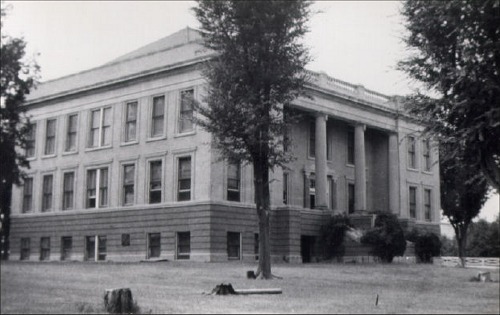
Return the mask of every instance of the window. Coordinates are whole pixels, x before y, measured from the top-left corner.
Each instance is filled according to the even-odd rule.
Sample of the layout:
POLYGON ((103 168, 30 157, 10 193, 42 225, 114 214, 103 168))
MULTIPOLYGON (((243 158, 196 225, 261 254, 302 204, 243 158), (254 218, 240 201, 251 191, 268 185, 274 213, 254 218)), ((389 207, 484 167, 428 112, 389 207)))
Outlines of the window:
POLYGON ((130 164, 128 165, 124 165, 123 168, 123 190, 122 194, 123 198, 123 205, 132 205, 134 202, 134 184, 135 170, 135 166, 134 164, 130 164))
POLYGON ((255 260, 259 260, 259 235, 260 234, 256 233, 254 235, 254 250, 255 260))
POLYGON ((64 172, 63 183, 63 204, 62 209, 65 210, 73 209, 74 201, 74 172, 66 172, 65 174, 64 172))
POLYGON ((149 203, 151 204, 156 203, 160 203, 162 200, 162 161, 160 160, 158 161, 151 161, 149 164, 150 173, 149 194, 149 203))
POLYGON ((315 157, 315 135, 315 122, 313 121, 312 120, 309 124, 309 157, 315 157))
POLYGON ((424 141, 423 139, 423 151, 424 169, 425 171, 429 171, 431 170, 431 166, 430 145, 430 141, 429 139, 425 139, 424 141))
POLYGON ((416 164, 415 147, 415 138, 410 136, 408 138, 408 167, 411 168, 416 168, 416 164))
POLYGON ((337 190, 336 183, 332 177, 330 176, 328 177, 329 193, 329 209, 333 210, 336 209, 336 202, 337 196, 336 198, 337 192, 337 190))
POLYGON ((354 213, 354 203, 355 185, 353 184, 348 184, 348 212, 349 214, 354 213))
POLYGON ((21 238, 20 258, 20 260, 29 260, 30 254, 30 238, 21 238))
POLYGON ((89 134, 88 145, 89 148, 96 148, 111 145, 111 107, 107 107, 91 111, 90 132, 89 134))
POLYGON ((106 259, 106 255, 107 251, 106 246, 107 241, 106 236, 88 236, 87 235, 86 240, 85 251, 86 249, 85 258, 87 260, 96 260, 96 253, 97 255, 97 260, 102 261, 106 259), (96 239, 97 241, 97 252, 96 249, 96 239))
POLYGON ((53 175, 45 175, 44 177, 43 175, 42 200, 42 212, 44 212, 52 210, 53 187, 53 175))
POLYGON ((128 102, 126 105, 125 131, 125 142, 136 141, 137 139, 136 133, 137 131, 137 109, 138 103, 139 102, 136 101, 132 102, 128 102))
POLYGON ((22 212, 25 213, 30 212, 32 211, 33 191, 33 177, 29 177, 24 179, 23 193, 23 197, 22 212))
POLYGON ((227 200, 232 201, 240 201, 240 186, 241 180, 240 182, 241 177, 240 170, 240 163, 229 163, 227 167, 227 200))
POLYGON ((26 136, 26 149, 25 154, 27 158, 34 157, 35 155, 36 135, 36 130, 37 124, 35 123, 31 123, 29 127, 28 132, 26 136))
POLYGON ((152 118, 151 129, 151 137, 155 137, 162 136, 164 133, 165 108, 165 96, 158 96, 153 98, 152 118))
POLYGON ((288 201, 289 196, 288 191, 288 173, 283 173, 283 204, 288 204, 289 200, 288 201))
POLYGON ((240 251, 241 246, 240 245, 241 242, 240 233, 236 232, 227 232, 227 251, 228 259, 233 260, 239 260, 241 256, 240 251))
POLYGON ((65 146, 65 152, 67 152, 76 151, 76 147, 77 127, 77 120, 78 116, 75 114, 68 116, 67 121, 66 139, 65 146))
POLYGON ((327 149, 326 147, 327 153, 327 160, 330 161, 332 160, 332 141, 331 136, 329 132, 327 132, 327 149))
POLYGON ((180 110, 179 121, 179 133, 189 132, 193 130, 193 111, 194 93, 194 89, 189 89, 181 92, 180 110))
POLYGON ((190 259, 190 232, 178 232, 177 235, 177 259, 182 260, 186 259, 190 259))
POLYGON ((410 218, 416 218, 416 187, 410 187, 409 190, 409 210, 410 218))
POLYGON ((130 246, 130 234, 122 234, 121 237, 121 245, 125 247, 128 246, 130 246))
POLYGON ((425 216, 425 220, 427 221, 431 221, 431 190, 429 189, 425 189, 424 192, 424 202, 425 216))
POLYGON ((148 258, 156 258, 160 257, 161 251, 161 234, 159 233, 149 233, 148 236, 148 258))
POLYGON ((97 208, 106 207, 108 204, 108 167, 103 168, 87 170, 87 195, 86 208, 97 208))
POLYGON ((347 163, 353 165, 354 165, 355 161, 355 156, 354 158, 355 153, 354 144, 355 139, 354 135, 354 131, 350 128, 347 133, 347 163))
POLYGON ((186 201, 191 199, 191 157, 184 157, 178 159, 178 196, 177 201, 186 201))
POLYGON ((309 180, 309 198, 310 204, 309 202, 310 208, 311 209, 315 209, 315 179, 314 174, 311 174, 311 176, 309 180))
POLYGON ((48 119, 46 123, 45 145, 44 155, 51 155, 55 153, 55 145, 56 125, 56 119, 48 119))
POLYGON ((50 237, 42 237, 40 243, 40 260, 42 261, 51 259, 50 258, 50 237))
POLYGON ((72 237, 65 236, 67 237, 61 237, 61 260, 67 260, 71 258, 72 254, 72 237))

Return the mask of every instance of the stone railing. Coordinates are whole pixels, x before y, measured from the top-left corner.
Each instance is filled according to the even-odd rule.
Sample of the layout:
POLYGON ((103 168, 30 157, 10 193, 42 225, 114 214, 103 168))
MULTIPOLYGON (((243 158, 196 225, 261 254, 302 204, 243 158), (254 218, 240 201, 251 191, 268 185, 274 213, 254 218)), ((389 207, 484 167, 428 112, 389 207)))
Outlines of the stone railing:
POLYGON ((333 91, 358 100, 367 102, 386 108, 397 110, 398 106, 395 97, 390 97, 386 95, 364 88, 364 86, 352 84, 335 78, 330 77, 323 72, 319 73, 307 70, 307 73, 310 79, 310 84, 325 89, 333 91))
MULTIPOLYGON (((477 268, 500 268, 500 258, 492 257, 467 257, 465 260, 466 267, 477 268)), ((446 266, 452 266, 450 267, 460 266, 460 260, 458 257, 448 256, 443 256, 439 258, 434 258, 435 260, 440 259, 441 261, 441 265, 446 266)))

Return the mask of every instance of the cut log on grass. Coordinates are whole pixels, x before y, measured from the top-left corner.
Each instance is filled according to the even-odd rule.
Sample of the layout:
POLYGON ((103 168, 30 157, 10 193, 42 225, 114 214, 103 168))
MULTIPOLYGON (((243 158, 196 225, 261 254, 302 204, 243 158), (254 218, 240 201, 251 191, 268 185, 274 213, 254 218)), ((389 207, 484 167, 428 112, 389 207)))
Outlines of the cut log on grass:
POLYGON ((242 295, 259 294, 282 294, 282 289, 280 288, 268 288, 266 289, 237 289, 235 290, 236 294, 242 295))
POLYGON ((108 313, 115 314, 128 314, 132 313, 133 302, 131 290, 128 288, 118 288, 114 289, 105 289, 104 302, 105 309, 108 313))

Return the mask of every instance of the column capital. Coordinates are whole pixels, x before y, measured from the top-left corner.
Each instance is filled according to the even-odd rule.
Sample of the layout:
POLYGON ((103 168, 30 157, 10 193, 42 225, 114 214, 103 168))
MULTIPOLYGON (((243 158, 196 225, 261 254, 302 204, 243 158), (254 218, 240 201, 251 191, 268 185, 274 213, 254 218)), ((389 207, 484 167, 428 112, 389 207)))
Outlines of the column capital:
POLYGON ((355 128, 362 128, 363 131, 366 131, 366 124, 360 123, 361 122, 356 122, 355 124, 355 128))
POLYGON ((315 114, 315 118, 324 118, 326 122, 327 120, 328 122, 328 114, 321 112, 316 112, 315 114))

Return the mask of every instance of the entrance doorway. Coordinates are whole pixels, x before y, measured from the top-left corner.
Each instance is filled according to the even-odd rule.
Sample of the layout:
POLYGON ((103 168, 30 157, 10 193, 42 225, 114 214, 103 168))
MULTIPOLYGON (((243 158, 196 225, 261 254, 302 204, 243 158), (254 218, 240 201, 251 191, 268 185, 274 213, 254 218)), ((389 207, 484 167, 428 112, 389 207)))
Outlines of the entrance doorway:
POLYGON ((310 263, 314 254, 315 236, 303 235, 301 235, 301 250, 302 262, 305 263, 310 263))

